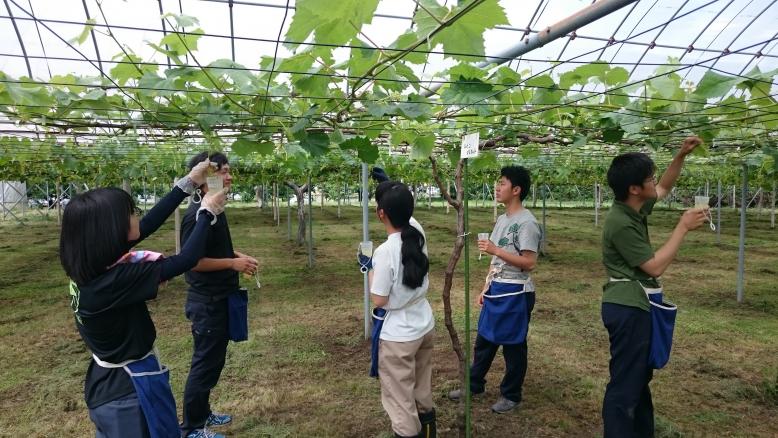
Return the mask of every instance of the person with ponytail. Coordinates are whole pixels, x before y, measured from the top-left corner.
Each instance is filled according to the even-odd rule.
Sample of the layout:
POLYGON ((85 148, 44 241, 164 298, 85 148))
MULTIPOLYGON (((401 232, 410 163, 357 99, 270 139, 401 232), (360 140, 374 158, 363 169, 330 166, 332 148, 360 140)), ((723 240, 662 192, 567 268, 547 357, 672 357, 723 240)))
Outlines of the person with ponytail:
POLYGON ((395 437, 434 437, 436 432, 435 415, 431 386, 432 368, 431 363, 434 341, 434 319, 431 307, 427 299, 429 264, 425 234, 421 226, 412 216, 414 204, 412 194, 406 185, 395 181, 385 181, 378 185, 375 192, 377 218, 384 224, 388 237, 373 253, 372 264, 373 269, 369 275, 372 301, 379 309, 383 319, 378 336, 377 370, 381 385, 381 398, 383 406, 390 418, 395 437))
POLYGON ((75 196, 64 210, 60 240, 60 258, 62 266, 70 281, 70 300, 77 329, 92 356, 85 379, 85 401, 98 438, 144 437, 177 438, 180 434, 174 398, 170 387, 168 368, 161 364, 155 345, 156 333, 146 302, 157 297, 160 284, 191 269, 205 253, 205 245, 211 228, 224 208, 226 196, 224 191, 214 191, 203 198, 192 235, 179 254, 166 258, 160 254, 148 251, 130 251, 135 246, 156 231, 194 189, 205 182, 209 161, 204 160, 192 168, 189 174, 185 177, 140 220, 132 196, 119 188, 97 188, 75 196))

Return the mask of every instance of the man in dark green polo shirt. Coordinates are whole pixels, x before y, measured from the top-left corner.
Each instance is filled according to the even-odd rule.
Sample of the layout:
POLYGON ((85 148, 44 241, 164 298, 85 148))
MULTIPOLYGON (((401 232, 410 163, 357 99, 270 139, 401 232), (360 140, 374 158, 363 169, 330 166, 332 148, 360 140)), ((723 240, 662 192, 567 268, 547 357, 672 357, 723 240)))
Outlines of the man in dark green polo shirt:
POLYGON ((651 325, 650 306, 645 289, 661 288, 658 280, 673 260, 686 233, 701 226, 705 220, 705 212, 701 209, 690 209, 683 214, 670 237, 659 250, 654 251, 650 243, 647 219, 656 201, 669 194, 682 169, 685 157, 702 142, 698 137, 687 137, 658 184, 655 176, 656 166, 647 155, 640 153, 625 153, 614 158, 607 174, 608 182, 616 199, 607 216, 603 230, 603 263, 610 279, 603 288, 602 319, 609 334, 611 359, 609 364, 610 380, 606 388, 602 411, 605 438, 650 437, 654 435, 653 407, 649 385, 653 372, 648 359, 651 343, 651 325))

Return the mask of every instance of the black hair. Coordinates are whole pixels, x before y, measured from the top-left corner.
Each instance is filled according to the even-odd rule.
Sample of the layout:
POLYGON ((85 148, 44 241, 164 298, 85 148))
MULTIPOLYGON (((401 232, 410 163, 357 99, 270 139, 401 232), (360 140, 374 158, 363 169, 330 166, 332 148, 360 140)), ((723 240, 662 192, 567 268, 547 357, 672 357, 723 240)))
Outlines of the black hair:
POLYGON ((517 166, 516 165, 503 167, 501 170, 500 177, 506 177, 511 183, 512 187, 518 186, 521 188, 520 193, 520 200, 523 201, 526 197, 528 195, 531 184, 531 180, 529 172, 527 169, 521 166, 517 166))
POLYGON ((137 211, 133 198, 126 192, 118 188, 97 188, 75 196, 70 200, 63 214, 60 239, 60 262, 68 277, 80 285, 86 284, 104 272, 129 250, 128 234, 130 227, 130 217, 137 211))
POLYGON ((630 186, 642 186, 646 180, 655 173, 656 167, 652 159, 644 153, 632 152, 619 155, 613 159, 607 173, 607 178, 608 184, 613 191, 616 200, 620 201, 624 201, 628 198, 630 186))
POLYGON ((203 161, 207 158, 212 162, 217 163, 217 169, 221 169, 224 165, 228 165, 229 163, 227 156, 221 152, 212 152, 204 151, 199 153, 190 159, 187 165, 187 169, 191 170, 194 166, 203 161))
POLYGON ((410 225, 409 221, 413 213, 414 207, 413 197, 409 189, 405 184, 395 181, 384 181, 377 186, 375 196, 378 208, 384 211, 393 226, 401 230, 402 245, 401 250, 401 259, 403 266, 403 275, 402 282, 405 286, 415 289, 421 286, 429 270, 429 260, 423 251, 425 239, 422 233, 417 229, 410 225))

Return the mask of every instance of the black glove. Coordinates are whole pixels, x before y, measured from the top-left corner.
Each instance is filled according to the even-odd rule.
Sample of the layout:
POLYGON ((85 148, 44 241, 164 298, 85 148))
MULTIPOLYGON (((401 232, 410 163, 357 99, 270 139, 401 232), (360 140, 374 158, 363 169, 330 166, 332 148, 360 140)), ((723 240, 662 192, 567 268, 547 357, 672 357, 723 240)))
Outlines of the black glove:
POLYGON ((380 183, 385 181, 389 181, 390 179, 383 169, 379 167, 373 167, 371 171, 371 176, 376 182, 380 183))

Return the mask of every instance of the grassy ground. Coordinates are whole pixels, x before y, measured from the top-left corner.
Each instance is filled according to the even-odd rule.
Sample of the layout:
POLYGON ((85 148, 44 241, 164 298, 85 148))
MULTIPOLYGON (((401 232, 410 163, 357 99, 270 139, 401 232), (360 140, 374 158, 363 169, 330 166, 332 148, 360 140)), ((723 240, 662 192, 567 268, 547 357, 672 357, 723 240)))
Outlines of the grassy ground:
MULTIPOLYGON (((350 206, 339 221, 334 207, 314 208, 316 268, 306 268, 306 252, 286 240, 286 225, 275 228, 270 212, 248 207, 229 211, 235 247, 261 260, 262 290, 252 289, 250 308, 250 341, 230 346, 226 369, 212 397, 215 410, 235 413, 235 422, 225 430, 230 437, 384 437, 390 426, 380 404, 378 382, 367 377, 369 345, 362 339, 362 279, 353 260, 361 225, 360 210, 350 206)), ((749 218, 745 303, 735 303, 737 236, 735 211, 726 210, 721 245, 715 245, 715 234, 707 230, 690 234, 676 262, 663 277, 669 298, 680 306, 672 359, 666 368, 656 373, 652 384, 659 436, 778 436, 778 306, 778 231, 769 229, 767 216, 749 218)), ((487 395, 474 401, 474 434, 485 437, 526 436, 599 436, 601 428, 600 407, 607 376, 607 336, 599 317, 601 287, 604 277, 599 254, 599 229, 594 227, 592 210, 550 210, 548 217, 548 253, 534 275, 539 289, 529 337, 529 368, 522 405, 518 411, 501 417, 489 412, 504 368, 499 355, 489 376, 487 395)), ((6 221, 0 229, 0 436, 89 436, 93 434, 81 392, 89 356, 75 330, 64 277, 57 256, 58 228, 55 221, 35 220, 21 227, 6 221)), ((453 242, 455 215, 421 205, 416 215, 428 233, 432 269, 430 293, 438 324, 433 380, 441 436, 455 436, 456 405, 443 397, 456 386, 456 363, 444 325, 440 292, 443 271, 453 242)), ((172 371, 173 388, 179 403, 191 353, 190 328, 182 313, 186 285, 179 279, 170 282, 150 306, 157 327, 160 352, 172 371)), ((679 213, 659 211, 651 219, 654 244, 665 240, 679 213)), ((174 244, 172 227, 169 223, 142 246, 171 253, 174 244)), ((472 211, 472 232, 491 230, 491 208, 472 211)), ((455 319, 463 327, 463 278, 460 270, 454 285, 455 319)), ((472 253, 472 291, 479 289, 487 264, 472 253)), ((377 222, 371 218, 373 241, 384 239, 377 222)))

